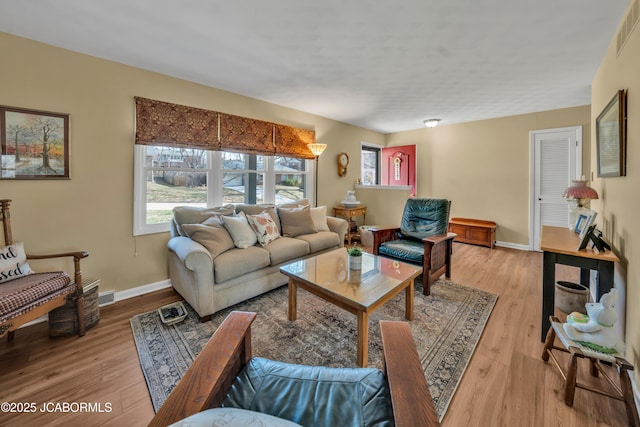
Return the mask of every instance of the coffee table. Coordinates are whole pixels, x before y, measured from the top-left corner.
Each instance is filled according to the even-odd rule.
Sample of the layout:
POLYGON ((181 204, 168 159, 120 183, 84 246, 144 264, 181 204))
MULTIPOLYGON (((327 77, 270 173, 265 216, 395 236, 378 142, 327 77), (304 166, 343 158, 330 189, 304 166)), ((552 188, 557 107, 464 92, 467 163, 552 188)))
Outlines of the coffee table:
POLYGON ((348 265, 348 256, 344 247, 320 255, 292 262, 280 267, 280 272, 288 276, 288 317, 291 322, 297 319, 297 288, 299 287, 357 316, 357 363, 361 368, 368 365, 368 318, 371 313, 405 289, 406 296, 406 309, 405 316, 407 320, 413 320, 414 302, 414 280, 423 272, 421 267, 367 253, 363 253, 362 270, 349 270, 348 265))

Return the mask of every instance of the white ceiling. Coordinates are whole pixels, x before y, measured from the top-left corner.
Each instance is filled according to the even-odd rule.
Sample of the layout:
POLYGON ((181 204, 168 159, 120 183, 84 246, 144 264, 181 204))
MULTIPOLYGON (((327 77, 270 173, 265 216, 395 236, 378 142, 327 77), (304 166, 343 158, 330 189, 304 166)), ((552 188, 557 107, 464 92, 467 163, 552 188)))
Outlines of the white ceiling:
POLYGON ((593 77, 628 5, 628 0, 405 0, 401 1, 327 0, 101 0, 0 0, 0 31, 195 82, 386 133, 420 128, 425 118, 439 118, 444 125, 589 104, 593 77))

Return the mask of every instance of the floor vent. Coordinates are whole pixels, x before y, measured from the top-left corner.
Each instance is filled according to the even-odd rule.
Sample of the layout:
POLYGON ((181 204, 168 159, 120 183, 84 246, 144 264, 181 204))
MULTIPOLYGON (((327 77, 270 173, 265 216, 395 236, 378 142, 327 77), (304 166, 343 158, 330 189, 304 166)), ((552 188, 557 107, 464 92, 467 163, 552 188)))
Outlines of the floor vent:
POLYGON ((625 44, 636 25, 640 16, 640 0, 635 0, 630 8, 624 21, 623 22, 617 35, 617 55, 619 55, 623 48, 625 44))
POLYGON ((115 301, 115 292, 112 290, 108 291, 102 292, 99 295, 98 300, 99 306, 103 306, 113 304, 115 301))

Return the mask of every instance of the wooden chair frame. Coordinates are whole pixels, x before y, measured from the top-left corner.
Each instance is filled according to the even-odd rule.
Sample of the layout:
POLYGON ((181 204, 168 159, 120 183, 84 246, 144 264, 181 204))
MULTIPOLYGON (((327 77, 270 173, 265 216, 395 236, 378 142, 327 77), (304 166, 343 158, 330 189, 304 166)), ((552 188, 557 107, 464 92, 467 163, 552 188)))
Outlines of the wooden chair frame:
MULTIPOLYGON (((449 233, 427 237, 422 239, 424 246, 423 269, 423 295, 430 295, 430 287, 438 278, 444 274, 446 278, 451 278, 451 256, 453 248, 452 242, 458 235, 450 232, 449 233)), ((379 246, 386 242, 396 240, 400 238, 400 227, 372 227, 368 229, 373 233, 373 254, 379 255, 379 246)))
POLYGON ((566 406, 573 406, 576 387, 592 392, 619 400, 624 402, 629 424, 635 427, 640 427, 640 422, 633 395, 633 391, 628 372, 634 369, 630 363, 621 357, 615 357, 615 364, 619 373, 619 384, 605 372, 598 360, 583 353, 579 347, 571 346, 567 348, 555 346, 556 332, 553 327, 553 323, 561 323, 556 316, 550 316, 551 323, 543 349, 542 358, 545 363, 551 360, 559 371, 564 381, 564 398, 566 406), (614 393, 603 391, 577 381, 577 364, 578 358, 588 359, 590 363, 590 374, 596 378, 600 373, 614 389, 614 393), (570 355, 566 370, 561 366, 559 361, 553 353, 553 349, 570 355))
MULTIPOLYGON (((36 319, 56 308, 63 306, 69 298, 76 301, 77 314, 78 318, 78 332, 79 336, 85 335, 84 314, 84 304, 82 275, 80 265, 80 260, 87 257, 89 253, 85 251, 78 252, 71 252, 54 254, 38 255, 33 255, 27 254, 27 260, 36 260, 72 257, 74 264, 74 280, 76 284, 76 289, 67 293, 61 295, 23 314, 5 321, 0 324, 0 337, 7 335, 9 342, 14 338, 15 330, 26 323, 36 319)), ((11 202, 9 199, 0 200, 0 221, 2 221, 3 227, 5 245, 9 245, 13 244, 13 238, 11 228, 11 219, 9 207, 11 202)))
MULTIPOLYGON (((251 359, 251 325, 256 317, 255 313, 234 311, 229 314, 206 345, 150 423, 149 426, 166 426, 192 415, 210 408, 219 407, 236 377, 245 364, 251 359)), ((405 322, 393 321, 380 321, 384 356, 384 371, 389 384, 395 423, 397 427, 434 426, 440 425, 415 345, 409 327, 405 322)))

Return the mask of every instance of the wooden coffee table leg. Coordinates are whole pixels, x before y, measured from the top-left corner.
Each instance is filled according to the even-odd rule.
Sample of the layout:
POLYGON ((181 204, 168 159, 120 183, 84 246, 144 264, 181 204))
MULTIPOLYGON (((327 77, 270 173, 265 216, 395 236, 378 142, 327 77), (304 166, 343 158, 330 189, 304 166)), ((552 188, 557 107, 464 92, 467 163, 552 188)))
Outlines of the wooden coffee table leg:
POLYGON ((361 312, 357 314, 357 365, 361 367, 366 367, 368 364, 368 314, 365 312, 361 312))
POLYGON ((409 284, 406 289, 406 311, 405 316, 407 320, 412 321, 414 318, 414 280, 411 280, 409 284))
POLYGON ((289 279, 288 288, 288 319, 291 321, 295 321, 297 318, 297 287, 293 279, 289 279))

